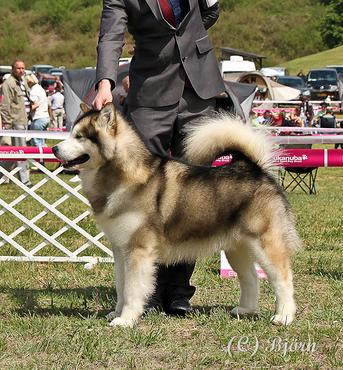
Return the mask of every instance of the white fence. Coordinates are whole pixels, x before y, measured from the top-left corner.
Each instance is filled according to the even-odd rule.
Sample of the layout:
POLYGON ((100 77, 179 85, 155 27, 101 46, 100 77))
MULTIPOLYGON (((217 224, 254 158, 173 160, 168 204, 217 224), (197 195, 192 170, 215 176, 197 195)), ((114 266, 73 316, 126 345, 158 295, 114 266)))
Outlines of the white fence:
POLYGON ((39 157, 48 160, 53 158, 53 154, 34 154, 2 153, 0 161, 0 261, 79 262, 94 264, 98 262, 113 262, 112 252, 104 237, 103 233, 98 231, 91 215, 88 200, 81 194, 81 185, 76 175, 65 174, 62 167, 57 163, 48 163, 44 165, 35 159, 39 157), (20 169, 7 159, 17 160, 26 158, 35 169, 30 171, 32 186, 27 188, 16 176, 20 169))

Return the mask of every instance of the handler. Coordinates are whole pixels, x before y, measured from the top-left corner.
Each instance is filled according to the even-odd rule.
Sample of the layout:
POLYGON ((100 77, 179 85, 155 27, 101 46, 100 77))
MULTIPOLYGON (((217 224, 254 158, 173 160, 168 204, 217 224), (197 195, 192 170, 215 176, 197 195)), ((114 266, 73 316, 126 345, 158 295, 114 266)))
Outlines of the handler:
MULTIPOLYGON (((126 27, 135 40, 135 50, 130 67, 130 89, 127 96, 128 116, 140 136, 150 150, 159 156, 166 157, 171 149, 174 156, 181 156, 182 130, 192 121, 208 113, 215 108, 215 96, 225 90, 213 50, 213 46, 206 30, 215 23, 219 15, 219 6, 216 0, 104 0, 97 51, 97 94, 92 106, 99 111, 107 102, 112 102, 112 92, 117 78, 118 62, 122 52, 126 27)), ((169 267, 160 265, 158 270, 156 290, 148 305, 147 309, 155 308, 173 314, 183 315, 192 310, 189 300, 195 292, 195 287, 190 285, 190 279, 195 267, 195 263, 180 263, 169 267)))

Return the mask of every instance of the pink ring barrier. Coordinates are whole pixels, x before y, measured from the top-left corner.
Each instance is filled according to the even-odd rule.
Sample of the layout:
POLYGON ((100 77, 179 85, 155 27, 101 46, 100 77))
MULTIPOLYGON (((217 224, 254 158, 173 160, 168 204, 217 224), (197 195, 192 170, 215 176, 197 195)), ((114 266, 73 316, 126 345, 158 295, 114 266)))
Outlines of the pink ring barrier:
POLYGON ((47 162, 61 162, 57 158, 53 156, 52 148, 48 147, 43 147, 19 146, 0 146, 0 160, 5 161, 17 161, 30 159, 26 157, 21 158, 16 156, 16 158, 10 158, 3 155, 35 155, 35 159, 39 158, 39 155, 42 155, 42 159, 47 162), (50 155, 54 157, 46 158, 46 155, 50 155))
MULTIPOLYGON (((285 149, 278 152, 277 156, 274 159, 274 164, 278 166, 289 167, 343 167, 343 149, 285 149)), ((5 146, 0 146, 0 160, 9 160, 13 161, 15 158, 4 158, 3 154, 14 154, 19 155, 24 154, 53 155, 52 149, 49 147, 27 147, 5 146)), ((212 164, 216 167, 230 163, 232 159, 231 155, 227 155, 219 158, 212 164)), ((60 162, 54 157, 49 158, 43 158, 44 161, 55 162, 60 162)), ((24 160, 29 158, 22 158, 19 157, 14 160, 24 160)))
MULTIPOLYGON (((285 149, 278 152, 274 159, 274 165, 288 168, 293 167, 305 167, 309 168, 324 167, 343 167, 343 149, 285 149)), ((218 158, 213 164, 215 167, 224 165, 230 163, 232 159, 231 155, 228 155, 218 158)))

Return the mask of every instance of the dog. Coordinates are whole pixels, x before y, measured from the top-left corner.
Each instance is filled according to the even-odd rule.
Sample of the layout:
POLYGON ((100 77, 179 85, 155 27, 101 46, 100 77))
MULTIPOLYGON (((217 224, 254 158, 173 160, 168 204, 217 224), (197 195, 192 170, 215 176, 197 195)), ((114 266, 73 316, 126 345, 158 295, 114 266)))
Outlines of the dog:
POLYGON ((258 262, 265 271, 276 295, 276 311, 271 320, 274 324, 287 325, 293 321, 296 310, 292 283, 291 256, 301 245, 295 226, 295 220, 289 205, 273 173, 272 160, 274 153, 269 139, 249 126, 228 115, 220 114, 200 122, 186 133, 184 159, 162 158, 151 153, 135 131, 117 111, 112 103, 107 103, 100 112, 82 106, 84 112, 74 125, 69 139, 53 147, 54 154, 65 166, 79 169, 83 189, 91 205, 96 221, 112 244, 116 270, 117 304, 110 325, 132 327, 143 313, 145 305, 154 290, 156 264, 173 264, 180 261, 191 261, 214 252, 224 250, 231 265, 238 275, 241 292, 239 305, 230 312, 233 316, 255 315, 258 311, 259 288, 254 263, 258 262), (210 166, 214 160, 224 153, 232 153, 232 163, 218 167, 210 166))

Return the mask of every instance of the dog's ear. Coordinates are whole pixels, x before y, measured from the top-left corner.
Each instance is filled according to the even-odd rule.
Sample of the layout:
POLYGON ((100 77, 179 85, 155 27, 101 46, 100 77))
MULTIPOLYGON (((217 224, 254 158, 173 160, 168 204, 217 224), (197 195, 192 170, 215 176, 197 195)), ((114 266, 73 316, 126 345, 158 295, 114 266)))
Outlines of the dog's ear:
POLYGON ((115 107, 113 103, 106 103, 104 107, 101 109, 97 123, 103 127, 111 127, 115 124, 116 120, 116 111, 115 107))
POLYGON ((83 113, 86 113, 92 110, 92 108, 85 103, 83 102, 80 103, 80 108, 83 113))

